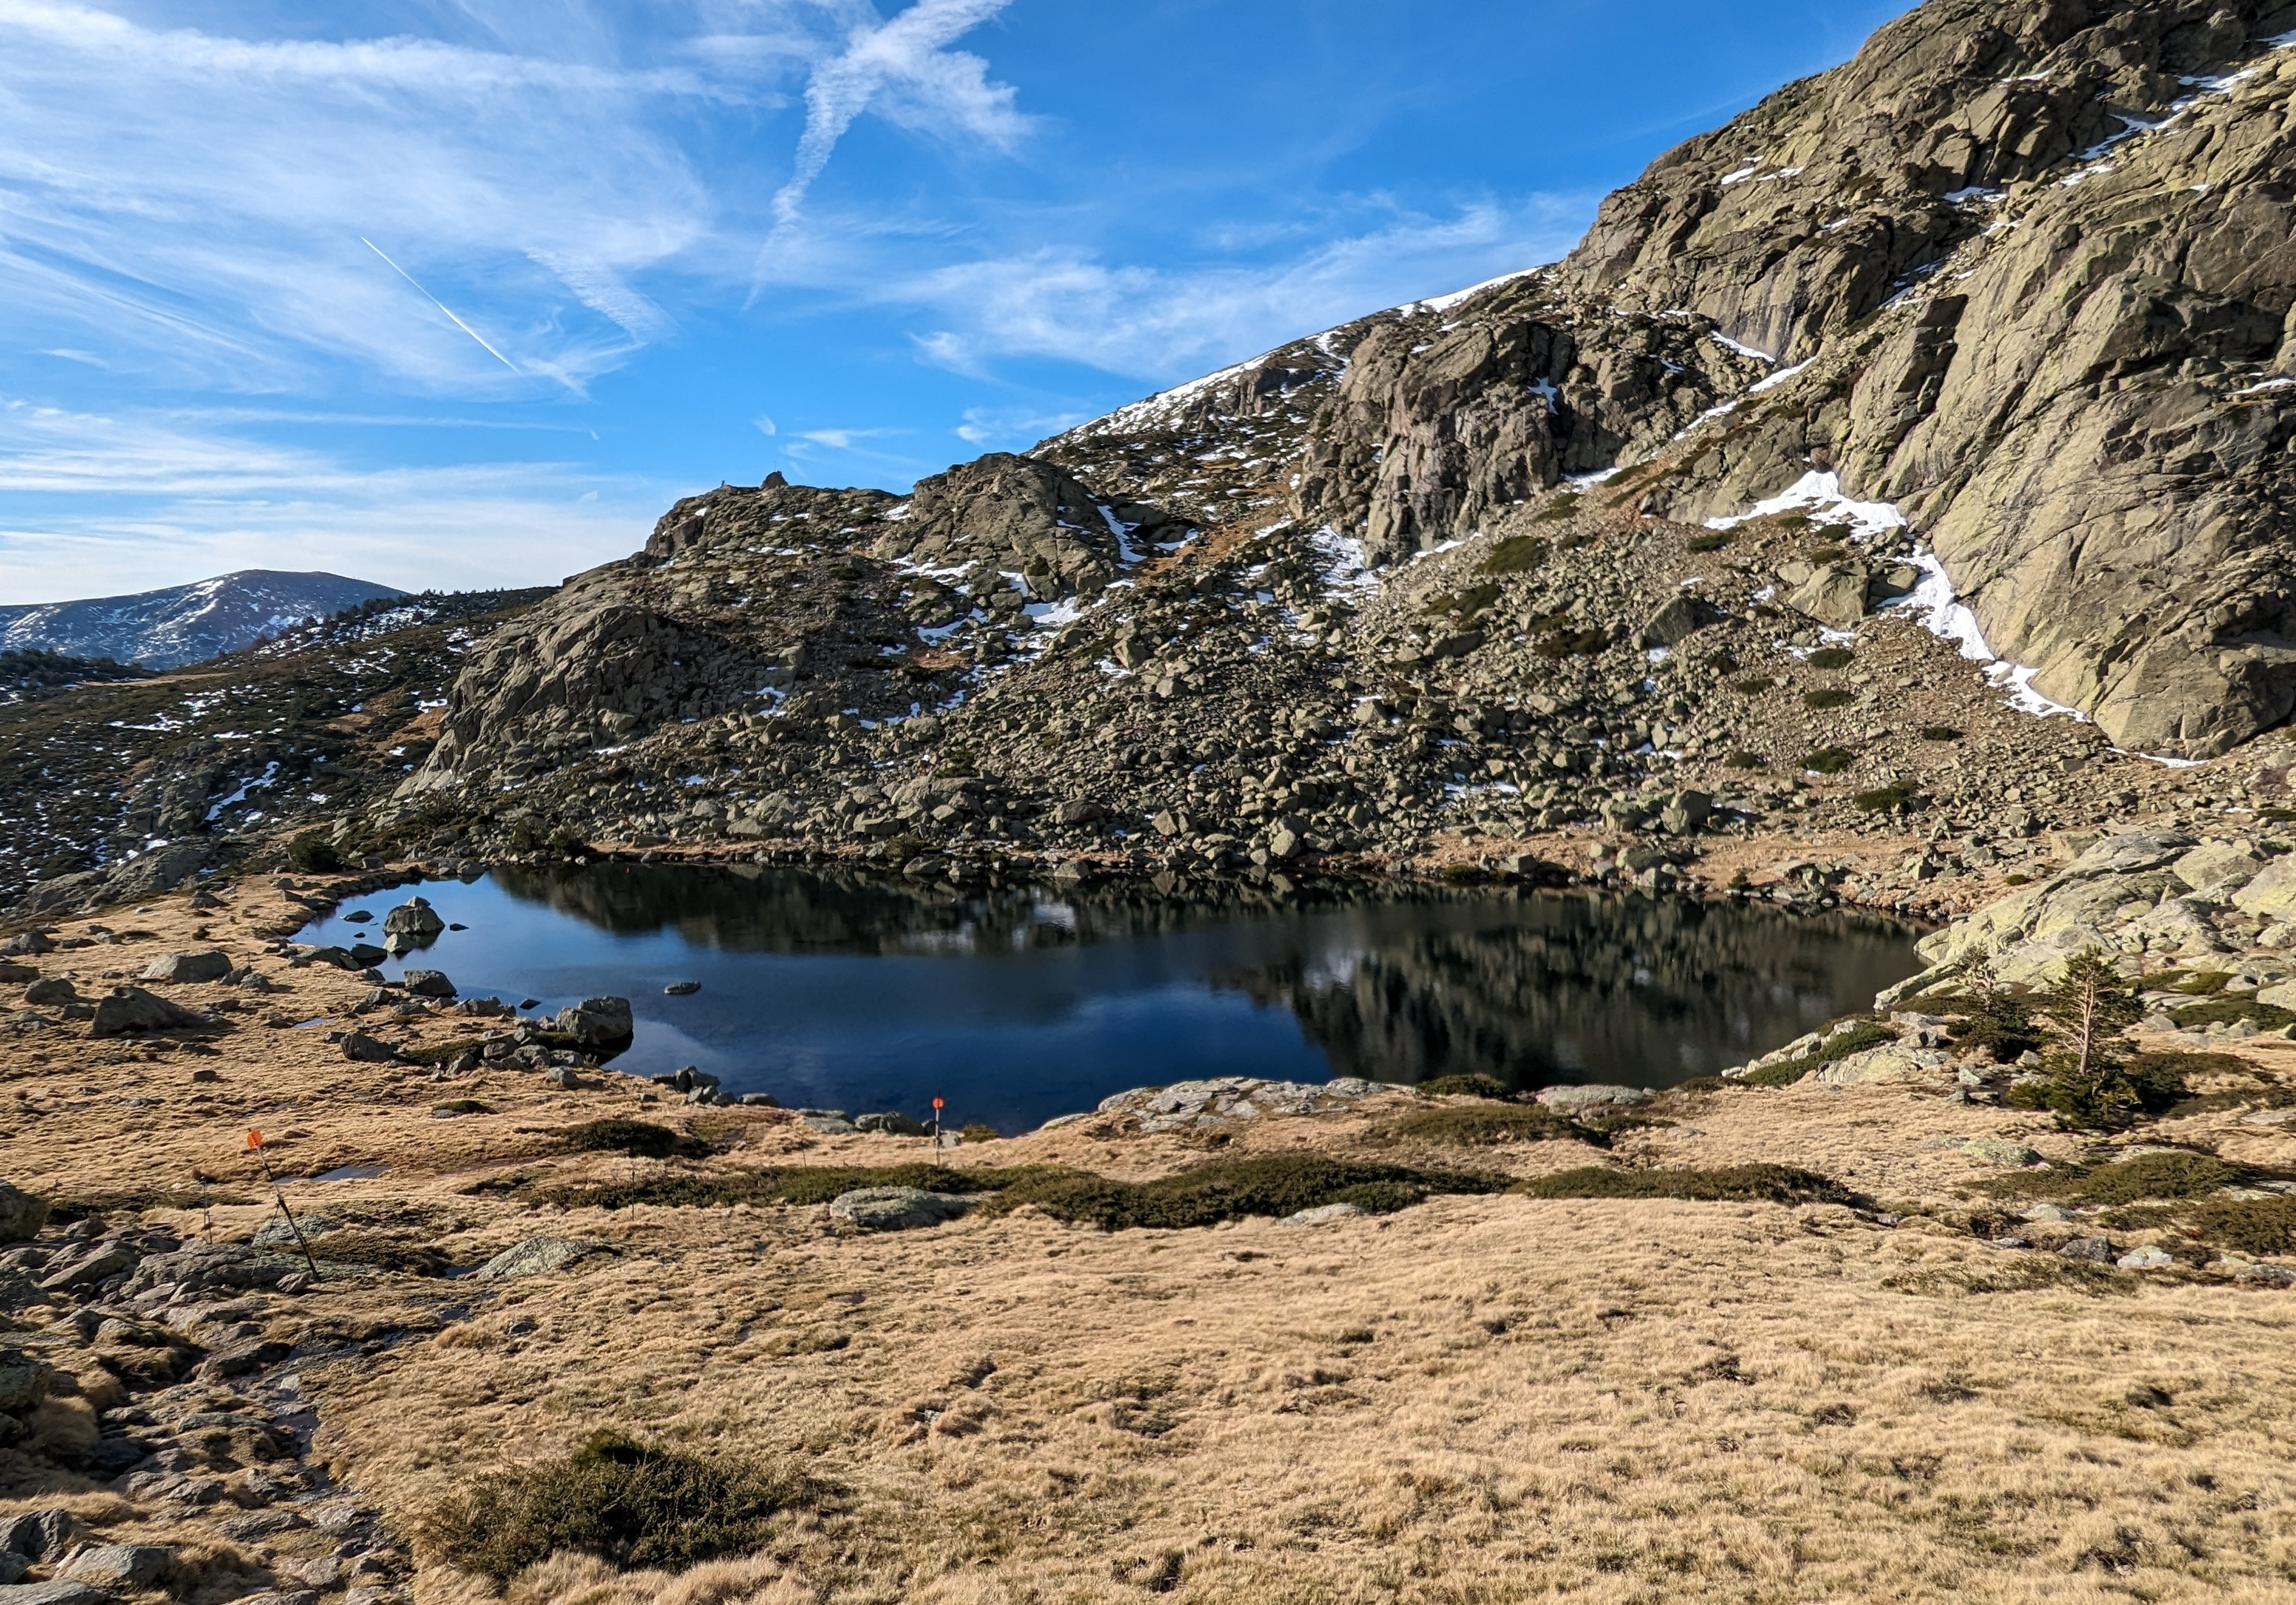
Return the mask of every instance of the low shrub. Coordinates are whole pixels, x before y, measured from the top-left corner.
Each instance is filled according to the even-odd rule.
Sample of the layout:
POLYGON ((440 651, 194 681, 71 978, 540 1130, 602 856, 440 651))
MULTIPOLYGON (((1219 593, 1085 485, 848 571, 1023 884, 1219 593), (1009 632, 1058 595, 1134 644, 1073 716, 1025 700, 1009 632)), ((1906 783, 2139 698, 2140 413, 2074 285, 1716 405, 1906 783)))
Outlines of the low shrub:
POLYGON ((1734 538, 1732 534, 1723 531, 1710 531, 1691 537, 1685 543, 1685 549, 1692 554, 1704 554, 1721 550, 1732 544, 1734 538))
POLYGON ((1750 696, 1761 695, 1775 688, 1775 682, 1769 677, 1764 676, 1742 679, 1732 682, 1731 688, 1738 694, 1750 696))
POLYGON ((2259 1030, 2277 1030, 2296 1023, 2296 1013, 2283 1007, 2258 1002, 2252 998, 2226 997, 2181 1007, 2172 1011, 2172 1018, 2181 1028, 2193 1029, 2214 1024, 2232 1025, 2243 1021, 2252 1021, 2259 1030))
POLYGON ((635 1156, 663 1158, 692 1146, 680 1133, 652 1123, 614 1117, 594 1120, 562 1129, 553 1133, 570 1147, 581 1151, 618 1152, 635 1156))
POLYGON ((1534 522, 1544 523, 1562 521, 1573 515, 1580 506, 1581 495, 1577 492, 1567 492, 1557 497, 1534 516, 1534 522))
POLYGON ((983 1123, 968 1124, 961 1129, 959 1134, 962 1143, 975 1144, 1002 1140, 1002 1133, 995 1127, 983 1123))
POLYGON ((1512 1101, 1514 1096, 1511 1091, 1490 1076, 1476 1074, 1443 1075, 1417 1084, 1414 1090, 1423 1095, 1433 1097, 1454 1096, 1469 1096, 1503 1101, 1512 1101))
POLYGON ((1401 1139, 1457 1146, 1496 1146, 1508 1143, 1573 1139, 1586 1134, 1572 1122, 1542 1105, 1528 1104, 1451 1106, 1411 1111, 1389 1124, 1384 1132, 1401 1139))
POLYGON ((1084 1173, 1043 1166, 952 1168, 922 1161, 895 1165, 862 1167, 802 1166, 709 1172, 684 1170, 642 1180, 585 1188, 540 1189, 538 1199, 569 1208, 600 1207, 611 1210, 641 1205, 676 1207, 718 1207, 738 1203, 823 1204, 847 1191, 870 1187, 906 1186, 933 1191, 970 1194, 994 1191, 1018 1180, 1084 1173))
POLYGON ((1894 1030, 1886 1025, 1868 1021, 1830 1037, 1808 1052, 1794 1058, 1748 1072, 1745 1075, 1726 1081, 1725 1084, 1742 1087, 1775 1088, 1796 1084, 1813 1070, 1857 1053, 1898 1040, 1894 1030))
POLYGON ((2192 1234, 2203 1241, 2247 1254, 2282 1255, 2296 1253, 2296 1198, 2278 1197, 2267 1199, 2211 1198, 2199 1203, 2189 1212, 2185 1222, 2192 1234))
POLYGON ((1140 1184, 1073 1172, 1042 1175, 1004 1188, 992 1206, 1004 1210, 1029 1204, 1058 1219, 1113 1230, 1132 1227, 1174 1229, 1209 1225, 1241 1216, 1282 1216, 1332 1204, 1350 1203, 1375 1213, 1389 1213, 1416 1204, 1431 1193, 1484 1194, 1504 1190, 1511 1181, 1506 1176, 1422 1171, 1398 1166, 1339 1161, 1314 1155, 1292 1154, 1221 1161, 1140 1184))
POLYGON ((1480 572, 1490 575, 1519 574, 1534 571, 1543 565, 1550 555, 1549 543, 1537 538, 1518 536, 1503 539, 1494 545, 1480 566, 1480 572))
POLYGON ((1925 741, 1939 743, 1959 742, 1963 737, 1964 732, 1951 727, 1939 726, 1927 726, 1919 730, 1920 738, 1925 741))
POLYGON ((1854 662, 1854 654, 1851 651, 1839 647, 1824 647, 1812 652, 1806 661, 1813 668, 1830 671, 1845 668, 1854 662))
POLYGON ((1908 782, 1898 781, 1885 786, 1856 794, 1851 800, 1860 811, 1870 813, 1888 812, 1911 803, 1918 794, 1917 789, 1908 782))
POLYGON ((1848 750, 1834 745, 1814 750, 1803 755, 1799 765, 1808 771, 1826 775, 1841 774, 1855 764, 1855 754, 1848 750))
POLYGON ((1529 1198, 1556 1199, 1669 1199, 1702 1202, 1764 1201, 1790 1205, 1821 1203, 1849 1204, 1861 1202, 1857 1196, 1820 1173, 1792 1166, 1758 1164, 1710 1169, 1625 1169, 1590 1165, 1516 1182, 1509 1190, 1529 1198))
POLYGON ((491 1106, 473 1098, 450 1100, 433 1106, 434 1114, 448 1115, 490 1114, 494 1112, 491 1106))
POLYGON ((1806 707, 1815 711, 1826 711, 1848 706, 1856 700, 1855 693, 1842 687, 1826 687, 1805 692, 1800 699, 1806 707))
POLYGON ((315 827, 299 833, 289 842, 286 857, 290 868, 299 874, 329 874, 340 871, 345 867, 340 854, 333 844, 329 830, 315 827))
POLYGON ((1756 770, 1764 768, 1763 760, 1756 753, 1742 750, 1734 752, 1725 760, 1725 767, 1739 770, 1756 770))
POLYGON ((602 1430, 572 1454, 488 1476, 434 1510, 421 1528, 426 1548, 452 1566, 504 1586, 526 1568, 565 1550, 592 1555, 617 1567, 681 1570, 718 1556, 751 1552, 767 1544, 771 1519, 781 1512, 817 1504, 821 1490, 800 1472, 756 1459, 712 1456, 644 1444, 619 1433, 602 1430))

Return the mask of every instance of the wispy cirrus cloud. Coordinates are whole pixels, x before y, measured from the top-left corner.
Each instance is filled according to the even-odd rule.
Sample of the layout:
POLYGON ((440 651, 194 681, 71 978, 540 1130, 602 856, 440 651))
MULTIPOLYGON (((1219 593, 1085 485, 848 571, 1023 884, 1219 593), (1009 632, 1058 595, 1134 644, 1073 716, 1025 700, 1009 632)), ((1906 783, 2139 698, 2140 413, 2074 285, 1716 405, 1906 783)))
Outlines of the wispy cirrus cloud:
POLYGON ((1173 268, 1116 263, 1057 246, 957 263, 887 281, 868 292, 951 320, 917 338, 918 349, 933 363, 966 374, 985 374, 1001 361, 1017 358, 1060 358, 1152 381, 1183 378, 1357 316, 1423 295, 1434 285, 1464 284, 1555 259, 1573 243, 1591 206, 1578 198, 1539 196, 1520 204, 1474 202, 1445 217, 1391 214, 1375 226, 1312 245, 1284 259, 1245 266, 1214 262, 1173 268))
POLYGON ((286 390, 311 383, 315 366, 345 358, 405 385, 488 394, 541 378, 575 386, 673 326, 631 276, 663 268, 707 270, 724 219, 711 189, 663 123, 665 108, 771 94, 755 62, 749 83, 726 82, 685 65, 630 67, 529 55, 415 37, 338 41, 240 39, 192 29, 155 29, 85 4, 0 0, 0 297, 115 366, 189 385, 286 390), (452 302, 498 351, 497 366, 440 314, 452 302))
POLYGON ((808 115, 789 178, 773 197, 775 230, 760 253, 756 274, 762 282, 787 252, 805 195, 825 169, 837 144, 861 113, 871 110, 902 126, 935 134, 966 135, 998 147, 1009 147, 1029 125, 1016 107, 1014 88, 988 81, 987 62, 970 53, 947 49, 955 40, 1004 11, 1011 0, 918 0, 889 21, 878 21, 873 15, 849 29, 840 50, 813 66, 805 94, 808 115))

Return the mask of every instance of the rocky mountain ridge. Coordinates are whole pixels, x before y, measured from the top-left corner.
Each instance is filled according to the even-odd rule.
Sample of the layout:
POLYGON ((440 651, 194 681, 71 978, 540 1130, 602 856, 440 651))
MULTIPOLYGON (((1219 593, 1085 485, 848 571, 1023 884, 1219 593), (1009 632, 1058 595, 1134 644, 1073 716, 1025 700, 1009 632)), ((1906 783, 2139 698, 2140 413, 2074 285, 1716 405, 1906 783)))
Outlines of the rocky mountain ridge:
POLYGON ((400 593, 390 588, 329 573, 246 570, 179 586, 131 595, 57 603, 0 606, 0 650, 36 650, 160 669, 176 668, 243 649, 268 637, 400 593))
POLYGON ((1033 448, 955 466, 912 492, 725 485, 672 507, 641 552, 487 621, 439 701, 434 745, 402 743, 358 808, 310 812, 347 853, 506 854, 555 842, 611 850, 853 853, 920 866, 1024 854, 1184 873, 1538 860, 1640 880, 1687 868, 1723 839, 1815 832, 1895 844, 1874 898, 1915 907, 1942 876, 2011 874, 2052 829, 2090 830, 2136 809, 2278 805, 2291 765, 2274 731, 2296 696, 2279 622, 2295 397, 2284 152, 2296 4, 2020 7, 1935 0, 1881 30, 1857 59, 1658 159, 1562 263, 1372 316, 1126 407, 1033 448), (2138 754, 2216 760, 2174 772, 2138 754))

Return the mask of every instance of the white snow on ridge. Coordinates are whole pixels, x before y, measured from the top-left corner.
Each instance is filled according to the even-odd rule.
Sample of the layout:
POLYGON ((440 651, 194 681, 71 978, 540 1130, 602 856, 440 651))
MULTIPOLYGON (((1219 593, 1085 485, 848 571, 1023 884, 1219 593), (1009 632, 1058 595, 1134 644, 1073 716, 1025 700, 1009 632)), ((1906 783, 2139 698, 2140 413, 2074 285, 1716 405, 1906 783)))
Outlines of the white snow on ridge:
MULTIPOLYGON (((2009 692, 2008 706, 2038 717, 2064 715, 2084 723, 2089 717, 2079 710, 2049 699, 2031 686, 2038 669, 2004 661, 1992 651, 1972 611, 1961 601, 1940 559, 1925 546, 1916 545, 1913 559, 1923 578, 1911 593, 1884 605, 1885 609, 1914 614, 1929 633, 1956 644, 1963 658, 1982 664, 1989 683, 2009 692)), ((1816 523, 1845 527, 1851 538, 1864 544, 1883 534, 1911 527, 1901 510, 1890 502, 1856 502, 1841 494, 1838 474, 1812 472, 1777 496, 1757 502, 1746 514, 1707 519, 1707 527, 1724 531, 1754 518, 1804 511, 1816 523)))
POLYGON ((1718 331, 1710 332, 1709 337, 1718 344, 1737 354, 1773 366, 1779 360, 1776 357, 1727 337, 1718 331))
POLYGON ((1746 393, 1756 394, 1764 392, 1786 383, 1810 367, 1816 359, 1813 357, 1798 365, 1782 369, 1751 385, 1746 393))
POLYGON ((1505 274, 1464 289, 1406 304, 1395 309, 1405 315, 1446 311, 1482 292, 1518 279, 1532 276, 1546 270, 1543 266, 1505 274))

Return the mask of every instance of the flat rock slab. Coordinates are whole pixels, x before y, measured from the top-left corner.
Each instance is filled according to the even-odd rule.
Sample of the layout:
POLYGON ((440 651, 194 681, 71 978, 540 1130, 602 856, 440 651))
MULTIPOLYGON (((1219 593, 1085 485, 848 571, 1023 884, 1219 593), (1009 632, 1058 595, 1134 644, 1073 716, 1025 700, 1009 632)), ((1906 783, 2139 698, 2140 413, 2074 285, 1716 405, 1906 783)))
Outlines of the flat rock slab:
POLYGON ((1313 1226, 1365 1215, 1370 1213, 1360 1206, 1349 1203, 1336 1203, 1300 1211, 1283 1218, 1276 1223, 1283 1226, 1298 1227, 1313 1226))
POLYGON ((174 1561, 174 1550, 160 1545, 110 1544, 83 1548, 68 1560, 62 1569, 64 1578, 109 1588, 142 1588, 157 1581, 174 1561))
POLYGON ((140 977, 142 981, 161 983, 201 983, 222 980, 234 967, 229 957, 220 950, 210 949, 201 951, 170 952, 160 955, 151 963, 140 977))
POLYGON ((549 1237, 538 1237, 521 1241, 487 1262, 473 1273, 476 1280, 488 1280, 556 1272, 600 1250, 602 1246, 588 1241, 549 1237))
POLYGON ((1648 1090, 1619 1085, 1587 1084, 1549 1087, 1537 1094, 1538 1103, 1551 1108, 1585 1108, 1641 1104, 1649 1100, 1652 1095, 1648 1090))
POLYGON ((971 1198, 906 1187, 882 1187, 856 1189, 838 1196, 830 1205, 831 1213, 836 1218, 864 1230, 899 1230, 934 1226, 967 1213, 975 1204, 971 1198))
POLYGON ((70 1579, 57 1579, 52 1581, 0 1586, 0 1605, 110 1605, 112 1596, 103 1589, 88 1583, 70 1579))

